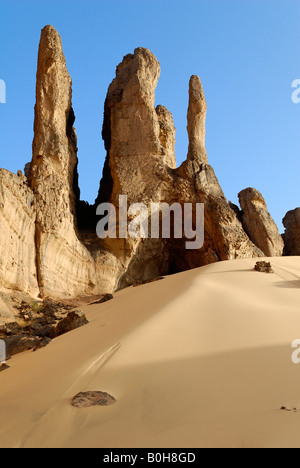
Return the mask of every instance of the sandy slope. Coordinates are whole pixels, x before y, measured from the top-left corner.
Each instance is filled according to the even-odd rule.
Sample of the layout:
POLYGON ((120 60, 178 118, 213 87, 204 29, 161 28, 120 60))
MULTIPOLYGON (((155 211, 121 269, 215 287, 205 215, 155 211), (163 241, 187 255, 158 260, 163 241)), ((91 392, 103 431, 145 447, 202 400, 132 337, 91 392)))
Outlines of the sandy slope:
POLYGON ((54 340, 47 348, 34 353, 26 353, 10 360, 11 369, 0 374, 0 447, 283 447, 300 447, 300 413, 281 411, 282 406, 300 409, 300 365, 291 363, 292 341, 300 337, 300 257, 272 259, 275 275, 253 272, 254 260, 240 260, 220 263, 170 277, 154 283, 121 291, 110 302, 85 308, 91 324, 54 340), (119 401, 115 406, 78 409, 70 406, 70 400, 77 392, 87 390, 100 390, 110 392, 119 401))

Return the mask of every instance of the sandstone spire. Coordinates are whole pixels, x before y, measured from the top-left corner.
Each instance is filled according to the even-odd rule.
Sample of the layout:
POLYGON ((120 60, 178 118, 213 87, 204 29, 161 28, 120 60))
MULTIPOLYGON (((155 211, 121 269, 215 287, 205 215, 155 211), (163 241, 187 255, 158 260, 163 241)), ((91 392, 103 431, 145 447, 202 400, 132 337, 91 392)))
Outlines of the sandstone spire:
MULTIPOLYGON (((139 201, 149 189, 149 178, 158 162, 163 163, 163 149, 160 142, 160 130, 159 121, 154 107, 155 99, 155 90, 160 72, 160 65, 154 55, 147 49, 137 48, 134 53, 126 55, 116 70, 116 76, 109 87, 105 103, 103 129, 102 133, 109 162, 109 170, 107 162, 104 177, 109 178, 109 171, 113 176, 113 183, 102 180, 101 184, 103 188, 111 187, 114 202, 120 194, 126 194, 135 201, 139 201)), ((102 198, 100 192, 98 200, 102 198)))
POLYGON ((62 221, 68 219, 68 223, 74 223, 75 210, 74 175, 77 165, 77 144, 75 131, 73 125, 75 118, 72 106, 72 82, 66 67, 66 61, 63 53, 61 39, 57 31, 51 26, 46 26, 42 31, 39 49, 37 73, 35 114, 33 149, 33 156, 30 169, 29 183, 36 196, 37 206, 37 222, 41 230, 45 232, 55 229, 60 229, 62 221))
POLYGON ((205 134, 206 132, 205 127, 207 106, 201 82, 198 76, 194 75, 190 78, 189 89, 189 104, 187 117, 188 121, 187 127, 189 139, 188 160, 196 160, 200 163, 208 163, 207 155, 205 145, 205 134))
MULTIPOLYGON (((119 195, 127 195, 128 205, 141 202, 148 206, 151 201, 158 202, 168 196, 169 184, 163 182, 168 177, 166 169, 176 164, 173 149, 175 137, 175 128, 168 111, 161 108, 156 113, 155 106, 155 91, 160 72, 160 65, 156 58, 148 49, 136 48, 133 54, 126 55, 116 70, 116 76, 108 88, 104 109, 104 119, 102 135, 104 140, 107 153, 97 204, 102 201, 110 201, 116 208, 118 215, 119 203, 119 195)), ((168 272, 168 255, 164 250, 165 242, 160 239, 135 240, 129 238, 125 239, 105 239, 105 247, 108 251, 116 253, 119 259, 119 285, 123 286, 141 279, 147 279, 168 272)))
POLYGON ((142 279, 146 279, 173 271, 180 271, 216 261, 249 256, 263 256, 262 252, 250 241, 235 213, 228 204, 213 169, 208 163, 205 147, 205 127, 206 103, 200 79, 194 75, 190 81, 190 99, 188 113, 188 130, 190 142, 188 159, 177 169, 170 171, 176 167, 174 150, 175 130, 173 119, 168 110, 162 106, 154 107, 156 86, 159 73, 159 63, 149 50, 140 48, 131 55, 126 56, 117 68, 116 77, 109 87, 105 104, 103 135, 107 152, 104 175, 101 184, 99 200, 106 199, 110 188, 109 200, 118 208, 118 198, 120 194, 128 196, 128 203, 143 202, 148 208, 151 202, 181 203, 205 203, 205 247, 196 251, 186 251, 185 246, 185 239, 136 239, 106 240, 106 250, 119 253, 123 271, 118 284, 123 285, 142 279))
MULTIPOLYGON (((64 297, 69 295, 90 294, 100 290, 106 291, 114 287, 110 282, 115 283, 114 274, 106 274, 106 279, 100 276, 106 272, 99 259, 99 271, 94 257, 99 255, 102 247, 98 246, 98 252, 91 252, 79 239, 79 235, 76 225, 76 203, 79 197, 77 166, 77 141, 73 125, 75 118, 72 106, 72 82, 67 69, 60 36, 52 26, 46 26, 42 31, 39 49, 37 74, 35 117, 34 130, 33 153, 29 177, 29 183, 34 193, 36 205, 36 238, 37 266, 39 285, 42 296, 48 295, 64 297)), ((110 269, 110 261, 103 253, 102 259, 110 269)))
POLYGON ((188 118, 189 150, 187 160, 176 170, 175 150, 175 130, 172 114, 162 106, 155 107, 155 91, 160 71, 159 62, 148 49, 140 48, 125 57, 116 70, 116 76, 109 87, 105 103, 103 133, 107 155, 97 202, 109 201, 114 205, 118 215, 120 195, 127 195, 128 205, 141 202, 149 209, 151 203, 186 204, 205 203, 205 242, 203 248, 188 251, 185 247, 185 238, 141 238, 109 238, 101 240, 96 236, 96 208, 81 204, 83 219, 89 221, 90 232, 76 225, 76 210, 79 197, 77 166, 77 150, 72 103, 71 79, 67 70, 60 37, 52 26, 46 26, 42 31, 38 60, 33 155, 28 177, 30 189, 21 173, 16 176, 1 170, 0 205, 0 220, 8 233, 0 242, 0 252, 4 260, 0 266, 0 279, 6 287, 25 290, 32 294, 38 289, 41 295, 57 298, 107 293, 132 283, 222 260, 264 255, 250 240, 245 232, 237 214, 228 204, 212 167, 208 164, 205 146, 205 125, 206 103, 199 77, 193 76, 190 81, 188 118), (7 254, 7 238, 11 238, 10 249, 15 255, 7 254))

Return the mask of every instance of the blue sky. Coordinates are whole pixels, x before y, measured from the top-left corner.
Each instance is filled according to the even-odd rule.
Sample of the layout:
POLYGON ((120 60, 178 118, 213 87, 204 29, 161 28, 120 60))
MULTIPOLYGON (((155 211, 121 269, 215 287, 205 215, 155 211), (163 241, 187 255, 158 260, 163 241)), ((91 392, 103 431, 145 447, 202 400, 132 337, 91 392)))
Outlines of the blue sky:
POLYGON ((0 166, 15 172, 31 159, 35 94, 35 76, 40 30, 47 24, 52 24, 61 34, 68 68, 73 81, 73 105, 75 112, 79 151, 79 170, 82 199, 93 202, 97 194, 105 155, 101 134, 104 102, 108 86, 122 57, 140 46, 149 48, 158 58, 162 69, 156 95, 156 104, 165 105, 173 114, 177 132, 176 155, 179 164, 186 158, 187 146, 186 118, 188 101, 188 84, 191 74, 198 74, 203 84, 208 104, 207 125, 207 146, 209 161, 214 168, 227 198, 237 203, 237 192, 251 185, 262 192, 272 215, 282 231, 281 221, 286 212, 299 206, 300 146, 300 104, 292 104, 292 81, 300 78, 300 0, 54 0, 0 0, 0 78, 6 81, 7 103, 0 105, 0 166))

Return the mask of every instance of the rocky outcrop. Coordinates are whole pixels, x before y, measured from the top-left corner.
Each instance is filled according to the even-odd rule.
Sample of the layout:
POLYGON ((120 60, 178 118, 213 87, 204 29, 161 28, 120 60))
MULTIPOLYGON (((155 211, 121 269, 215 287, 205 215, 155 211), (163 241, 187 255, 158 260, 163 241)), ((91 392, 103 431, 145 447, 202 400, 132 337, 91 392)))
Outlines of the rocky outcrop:
MULTIPOLYGON (((189 145, 188 158, 177 171, 178 175, 183 179, 191 180, 194 188, 188 190, 195 193, 194 201, 203 203, 205 207, 205 239, 203 248, 199 251, 185 252, 185 256, 188 260, 185 267, 190 268, 211 263, 216 261, 247 257, 255 257, 263 255, 261 250, 252 243, 244 231, 238 216, 226 199, 213 169, 208 163, 207 155, 205 147, 205 122, 207 106, 202 86, 199 77, 193 75, 190 80, 189 89, 188 125, 189 145)), ((177 260, 182 264, 182 251, 177 260)))
POLYGON ((273 274, 274 272, 274 271, 270 262, 260 261, 258 262, 257 262, 254 268, 254 270, 260 272, 264 273, 273 274))
POLYGON ((0 203, 0 218, 6 227, 11 244, 7 253, 4 241, 0 241, 1 264, 0 269, 1 286, 12 289, 19 288, 31 295, 38 294, 55 298, 111 293, 115 290, 130 284, 139 284, 164 275, 227 259, 263 256, 260 243, 252 236, 252 242, 243 227, 239 210, 227 201, 213 169, 209 164, 205 144, 205 124, 207 105, 199 77, 192 75, 189 86, 189 102, 187 120, 189 147, 186 161, 177 168, 175 154, 175 128, 172 114, 163 106, 155 106, 155 91, 160 72, 160 66, 156 58, 148 49, 138 48, 133 53, 126 56, 116 70, 116 76, 109 87, 104 107, 103 138, 107 154, 98 196, 94 207, 80 201, 77 167, 77 139, 74 127, 75 115, 72 106, 72 87, 59 35, 53 27, 47 25, 42 31, 38 60, 33 155, 30 167, 26 166, 26 178, 20 173, 18 177, 6 171, 0 172, 0 203), (128 236, 127 231, 137 213, 131 212, 119 227, 116 223, 122 210, 120 195, 127 196, 127 207, 142 202, 143 222, 152 226, 151 209, 154 203, 172 205, 176 203, 182 213, 187 203, 195 207, 190 219, 190 232, 196 228, 195 206, 198 202, 204 204, 205 222, 204 243, 191 250, 186 248, 186 242, 191 241, 186 230, 183 237, 175 236, 172 229, 174 224, 171 217, 171 234, 169 238, 146 236, 138 228, 135 237, 128 236), (106 215, 95 210, 102 202, 110 202, 116 209, 116 219, 110 216, 111 226, 117 230, 115 238, 96 235, 96 224, 106 215))
POLYGON ((283 236, 285 245, 284 250, 284 255, 289 256, 300 256, 300 208, 296 208, 295 210, 289 211, 286 215, 283 220, 283 224, 285 228, 285 232, 283 236))
MULTIPOLYGON (((202 86, 199 77, 193 76, 190 81, 188 117, 189 150, 187 159, 178 169, 174 169, 175 157, 170 158, 174 161, 173 171, 166 162, 166 148, 170 148, 168 154, 174 155, 175 130, 169 112, 160 105, 155 113, 155 90, 160 71, 158 61, 148 49, 137 48, 133 55, 127 55, 117 69, 116 76, 109 88, 105 104, 103 134, 107 151, 106 167, 109 167, 109 177, 111 189, 109 201, 119 208, 118 201, 120 193, 128 196, 128 204, 142 202, 149 209, 152 202, 171 204, 175 202, 182 206, 186 203, 205 203, 205 247, 189 252, 185 247, 186 239, 138 239, 134 241, 130 239, 112 243, 107 239, 106 246, 109 250, 123 252, 123 273, 118 281, 121 286, 176 271, 180 271, 216 261, 234 258, 261 256, 262 252, 249 240, 236 214, 228 204, 212 168, 208 163, 205 145, 205 120, 207 107, 202 86)), ((106 173, 100 185, 109 186, 105 182, 106 173)))
POLYGON ((42 305, 32 304, 23 302, 18 308, 18 312, 17 321, 7 323, 0 327, 0 339, 4 341, 6 350, 7 357, 29 350, 36 350, 49 344, 51 340, 70 331, 89 323, 84 313, 79 310, 69 310, 73 308, 47 299, 42 305))
POLYGON ((261 193, 257 190, 253 188, 249 188, 239 192, 239 199, 242 212, 242 222, 245 230, 253 243, 259 247, 267 257, 282 256, 284 244, 282 238, 276 225, 268 211, 266 203, 261 193))
POLYGON ((53 331, 52 337, 56 337, 64 334, 69 332, 70 331, 80 327, 88 323, 88 321, 85 315, 82 311, 72 311, 68 313, 66 317, 59 321, 53 331))

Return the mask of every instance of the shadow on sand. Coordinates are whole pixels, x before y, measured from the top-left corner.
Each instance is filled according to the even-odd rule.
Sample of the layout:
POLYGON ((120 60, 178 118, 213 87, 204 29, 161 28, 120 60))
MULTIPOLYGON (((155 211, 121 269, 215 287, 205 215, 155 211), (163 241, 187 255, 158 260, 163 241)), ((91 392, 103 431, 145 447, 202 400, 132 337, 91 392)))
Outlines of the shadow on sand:
POLYGON ((300 288, 300 280, 293 280, 284 282, 276 283, 273 285, 278 288, 291 289, 295 289, 300 288))

